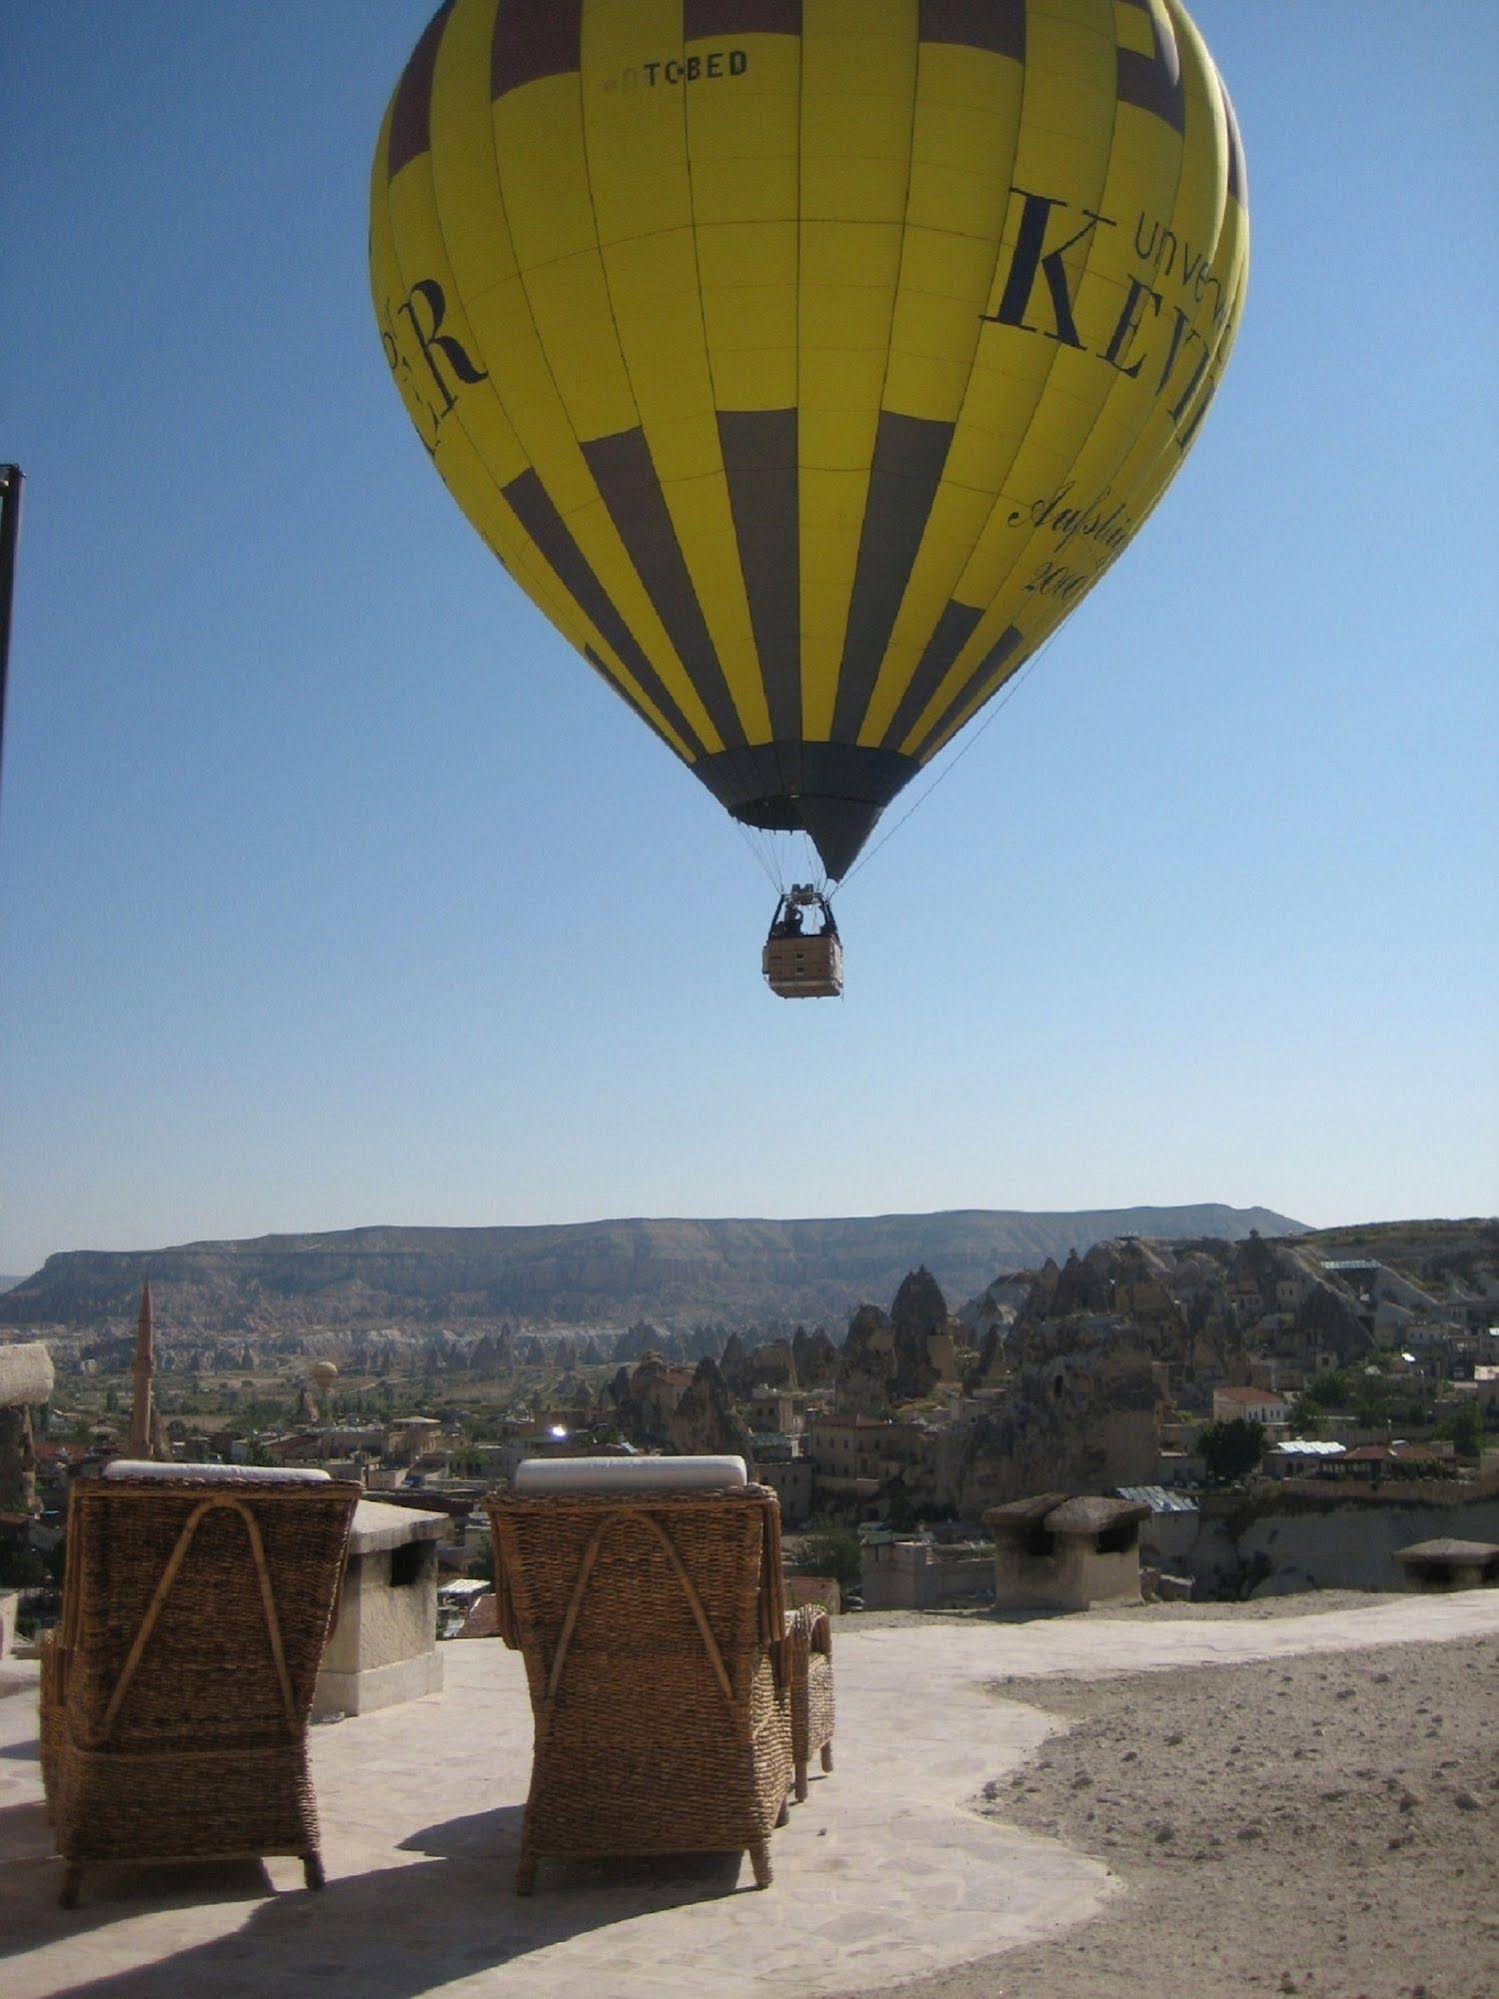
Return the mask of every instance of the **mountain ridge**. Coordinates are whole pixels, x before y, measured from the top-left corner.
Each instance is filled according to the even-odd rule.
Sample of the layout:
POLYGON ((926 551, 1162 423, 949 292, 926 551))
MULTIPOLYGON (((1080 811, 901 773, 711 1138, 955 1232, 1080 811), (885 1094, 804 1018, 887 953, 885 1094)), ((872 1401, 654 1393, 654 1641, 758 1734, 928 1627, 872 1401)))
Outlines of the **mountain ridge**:
POLYGON ((888 1298, 907 1270, 925 1262, 953 1300, 976 1293, 1008 1267, 1033 1266, 1121 1234, 1172 1240, 1301 1234, 1306 1225, 1271 1210, 1203 1203, 1076 1211, 962 1209, 857 1217, 791 1218, 626 1217, 588 1222, 457 1228, 374 1224, 352 1229, 193 1242, 149 1250, 60 1252, 0 1297, 0 1326, 85 1324, 133 1317, 142 1277, 150 1276, 159 1318, 212 1331, 294 1331, 317 1325, 481 1324, 514 1318, 535 1325, 621 1325, 645 1316, 669 1325, 837 1317, 867 1297, 888 1298))

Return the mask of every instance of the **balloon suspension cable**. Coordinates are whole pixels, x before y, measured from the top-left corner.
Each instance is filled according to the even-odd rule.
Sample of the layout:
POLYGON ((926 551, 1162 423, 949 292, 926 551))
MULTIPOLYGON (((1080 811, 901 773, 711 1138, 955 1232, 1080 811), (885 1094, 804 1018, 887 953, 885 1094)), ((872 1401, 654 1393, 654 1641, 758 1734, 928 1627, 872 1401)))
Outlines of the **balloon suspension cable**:
POLYGON ((804 856, 804 879, 825 899, 828 891, 828 879, 820 858, 809 834, 803 830, 800 837, 804 856))
POLYGON ((767 851, 769 840, 768 835, 757 833, 741 821, 732 821, 742 837, 745 845, 778 897, 784 893, 784 882, 778 864, 774 863, 767 851))
POLYGON ((997 700, 993 702, 984 721, 895 824, 888 829, 874 846, 861 855, 847 876, 828 892, 827 898, 830 903, 834 894, 840 894, 865 866, 908 822, 982 738, 1002 710, 1015 695, 1033 667, 1045 656, 1057 634, 1053 632, 1013 677, 997 700))

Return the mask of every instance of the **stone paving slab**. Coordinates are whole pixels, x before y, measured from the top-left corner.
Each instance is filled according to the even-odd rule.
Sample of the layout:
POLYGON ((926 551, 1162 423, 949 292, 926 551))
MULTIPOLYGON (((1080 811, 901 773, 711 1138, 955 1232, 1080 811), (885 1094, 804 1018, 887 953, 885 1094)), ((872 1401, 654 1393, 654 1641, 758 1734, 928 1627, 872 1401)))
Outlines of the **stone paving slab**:
POLYGON ((328 1886, 320 1896, 303 1891, 295 1861, 166 1870, 100 1870, 85 1877, 83 1906, 70 1914, 55 1905, 60 1874, 40 1802, 32 1692, 0 1700, 0 1989, 7 1999, 199 1999, 316 1991, 320 1999, 407 1999, 429 1992, 507 1999, 752 1999, 877 1989, 1031 1942, 1092 1914, 1120 1885, 1101 1865, 1055 1842, 981 1819, 968 1807, 983 1785, 1014 1770, 1059 1723, 1018 1701, 989 1697, 984 1684, 1007 1676, 1100 1675, 1499 1632, 1499 1592, 1491 1590, 1269 1622, 1113 1622, 1099 1617, 868 1629, 847 1618, 837 1624, 838 1766, 773 1839, 774 1885, 757 1894, 747 1866, 728 1858, 541 1869, 536 1897, 519 1901, 510 1889, 529 1765, 530 1722, 520 1659, 489 1640, 444 1646, 449 1684, 443 1694, 313 1730, 328 1886))

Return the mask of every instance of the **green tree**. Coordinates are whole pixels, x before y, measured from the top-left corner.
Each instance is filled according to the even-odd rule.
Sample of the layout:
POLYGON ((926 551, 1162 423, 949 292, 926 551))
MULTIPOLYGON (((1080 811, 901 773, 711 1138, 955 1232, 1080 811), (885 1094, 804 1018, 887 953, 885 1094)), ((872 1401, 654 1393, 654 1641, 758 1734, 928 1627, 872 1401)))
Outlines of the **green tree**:
POLYGON ((860 1544, 857 1532, 851 1527, 826 1524, 812 1529, 803 1536, 794 1566, 797 1573, 835 1578, 843 1589, 858 1589, 862 1580, 860 1544))
POLYGON ((1265 1439, 1263 1427, 1241 1417, 1207 1426, 1198 1436, 1198 1448, 1202 1455, 1209 1482, 1216 1483, 1230 1482, 1244 1476, 1259 1465, 1265 1439))
POLYGON ((1360 1426, 1367 1429, 1375 1429, 1388 1426, 1391 1415, 1390 1403, 1386 1385, 1371 1375, 1359 1390, 1355 1407, 1355 1417, 1360 1426))
POLYGON ((1440 1433, 1452 1441, 1458 1454, 1468 1458, 1478 1458, 1483 1442, 1483 1427, 1476 1401, 1467 1401, 1440 1426, 1440 1433))
POLYGON ((1340 1370, 1329 1370, 1316 1376, 1308 1383, 1304 1392, 1304 1400, 1322 1408, 1329 1409, 1347 1408, 1352 1397, 1352 1390, 1348 1375, 1340 1370))
POLYGON ((1290 1427, 1294 1437, 1313 1440, 1320 1435, 1322 1411, 1318 1404, 1307 1394, 1303 1394, 1293 1402, 1290 1419, 1290 1427))

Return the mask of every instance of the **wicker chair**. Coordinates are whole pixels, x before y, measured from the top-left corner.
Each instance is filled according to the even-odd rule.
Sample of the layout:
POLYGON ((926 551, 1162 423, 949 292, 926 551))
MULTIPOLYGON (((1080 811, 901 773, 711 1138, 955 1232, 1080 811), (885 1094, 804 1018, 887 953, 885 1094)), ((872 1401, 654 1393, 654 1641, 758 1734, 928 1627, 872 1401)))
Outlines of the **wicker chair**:
POLYGON ((792 1781, 791 1721, 778 1502, 770 1489, 742 1484, 730 1489, 517 1492, 491 1496, 500 1636, 523 1655, 535 1722, 533 1767, 516 1878, 517 1893, 532 1892, 538 1861, 714 1851, 750 1852, 757 1887, 770 1884, 769 1833, 783 1818, 792 1781))
POLYGON ((833 1772, 832 1738, 834 1733, 835 1711, 830 1617, 820 1604, 808 1604, 786 1614, 790 1654, 791 1706, 796 1799, 802 1803, 808 1795, 808 1766, 813 1754, 819 1753, 823 1772, 833 1772))
POLYGON ((235 1468, 116 1464, 102 1478, 76 1484, 70 1496, 63 1619, 44 1647, 41 1680, 42 1762, 48 1805, 65 1868, 61 1902, 75 1907, 83 1867, 108 1862, 167 1862, 287 1854, 301 1857, 308 1887, 323 1885, 315 1801, 308 1768, 307 1730, 315 1682, 333 1611, 359 1486, 312 1474, 237 1473, 235 1468))

